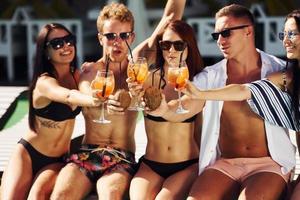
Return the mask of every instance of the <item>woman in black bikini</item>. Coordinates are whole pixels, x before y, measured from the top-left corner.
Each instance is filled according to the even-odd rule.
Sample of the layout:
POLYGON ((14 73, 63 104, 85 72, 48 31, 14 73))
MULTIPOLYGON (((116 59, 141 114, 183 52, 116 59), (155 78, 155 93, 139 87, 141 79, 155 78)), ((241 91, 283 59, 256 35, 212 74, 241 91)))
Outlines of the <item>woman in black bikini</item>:
MULTIPOLYGON (((169 122, 162 118, 145 114, 145 127, 148 140, 145 154, 140 160, 140 166, 130 185, 130 199, 134 200, 143 199, 184 199, 187 195, 191 185, 198 172, 198 163, 199 147, 197 144, 199 135, 195 137, 199 132, 200 115, 197 115, 185 121, 178 123, 169 122)), ((167 101, 178 98, 178 95, 172 86, 166 83, 168 69, 171 63, 179 63, 180 59, 185 60, 189 69, 190 79, 202 69, 203 65, 202 59, 199 51, 192 27, 183 21, 177 20, 166 24, 159 32, 164 32, 159 35, 155 35, 156 31, 146 42, 146 49, 142 43, 140 51, 134 53, 147 57, 148 64, 154 64, 155 68, 151 78, 150 76, 144 85, 145 88, 151 85, 160 88, 167 101), (151 41, 154 41, 153 45, 151 45, 151 41)))
POLYGON ((59 171, 64 164, 64 155, 69 151, 71 136, 73 131, 76 115, 80 114, 81 108, 78 106, 99 106, 99 99, 79 93, 77 84, 79 77, 79 72, 76 68, 76 41, 75 37, 67 28, 60 24, 47 24, 41 30, 38 36, 37 41, 34 76, 29 89, 29 125, 30 129, 19 142, 13 154, 3 175, 1 187, 1 199, 49 199, 57 175, 59 171))

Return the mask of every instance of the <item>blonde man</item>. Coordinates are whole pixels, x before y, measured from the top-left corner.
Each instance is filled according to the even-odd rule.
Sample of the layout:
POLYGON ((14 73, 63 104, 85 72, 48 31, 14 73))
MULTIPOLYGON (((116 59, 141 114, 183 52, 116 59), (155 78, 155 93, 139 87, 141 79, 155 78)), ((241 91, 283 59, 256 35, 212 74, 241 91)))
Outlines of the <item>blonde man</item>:
MULTIPOLYGON (((111 114, 105 116, 112 122, 109 124, 99 124, 92 121, 100 116, 100 109, 83 109, 86 131, 83 139, 83 143, 80 150, 69 157, 70 163, 65 166, 60 173, 52 195, 52 199, 81 199, 89 193, 95 185, 99 199, 122 199, 127 196, 128 191, 131 179, 135 172, 135 146, 134 135, 138 112, 125 110, 121 108, 118 99, 118 93, 115 93, 109 97, 107 108, 111 114)), ((105 60, 110 60, 109 69, 113 71, 115 79, 115 92, 119 89, 124 89, 128 90, 126 81, 127 77, 128 54, 129 50, 127 46, 133 43, 135 37, 134 28, 134 19, 132 14, 127 7, 119 3, 113 3, 104 7, 100 13, 97 20, 98 38, 100 44, 103 48, 103 55, 97 62, 85 64, 86 70, 82 73, 79 88, 82 92, 92 95, 90 87, 91 82, 94 78, 97 70, 105 68, 105 60)), ((162 20, 169 19, 176 17, 173 13, 183 9, 185 1, 179 0, 168 0, 162 20)))

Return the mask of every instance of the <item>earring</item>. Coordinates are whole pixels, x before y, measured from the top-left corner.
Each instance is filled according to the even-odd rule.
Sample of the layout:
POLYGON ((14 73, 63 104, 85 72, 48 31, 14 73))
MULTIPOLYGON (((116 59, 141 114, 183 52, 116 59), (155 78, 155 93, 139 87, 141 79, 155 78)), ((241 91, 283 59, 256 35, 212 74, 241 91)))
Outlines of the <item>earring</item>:
POLYGON ((47 59, 50 60, 50 56, 47 56, 47 59))

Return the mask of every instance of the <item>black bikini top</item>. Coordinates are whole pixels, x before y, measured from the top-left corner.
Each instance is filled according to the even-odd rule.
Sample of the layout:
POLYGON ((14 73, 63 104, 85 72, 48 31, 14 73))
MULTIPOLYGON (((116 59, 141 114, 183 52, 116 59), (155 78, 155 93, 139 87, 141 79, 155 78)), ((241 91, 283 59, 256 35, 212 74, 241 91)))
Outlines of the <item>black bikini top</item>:
MULTIPOLYGON (((37 109, 33 108, 35 115, 48 119, 55 121, 62 121, 70 119, 74 119, 81 111, 81 107, 77 106, 75 110, 71 110, 73 109, 68 105, 63 103, 53 101, 45 107, 37 109)), ((78 85, 76 79, 75 80, 73 73, 72 76, 74 80, 77 87, 78 89, 78 85)))
POLYGON ((65 104, 57 102, 51 102, 51 103, 46 106, 46 107, 38 109, 34 109, 34 113, 38 116, 55 121, 63 121, 69 119, 73 119, 80 113, 81 109, 81 107, 78 107, 74 110, 69 106, 65 104))
MULTIPOLYGON (((144 116, 144 117, 153 121, 160 122, 167 122, 167 120, 161 117, 158 117, 147 114, 147 115, 144 116)), ((194 122, 197 116, 198 115, 196 115, 192 116, 192 117, 185 120, 180 123, 189 123, 194 122)))

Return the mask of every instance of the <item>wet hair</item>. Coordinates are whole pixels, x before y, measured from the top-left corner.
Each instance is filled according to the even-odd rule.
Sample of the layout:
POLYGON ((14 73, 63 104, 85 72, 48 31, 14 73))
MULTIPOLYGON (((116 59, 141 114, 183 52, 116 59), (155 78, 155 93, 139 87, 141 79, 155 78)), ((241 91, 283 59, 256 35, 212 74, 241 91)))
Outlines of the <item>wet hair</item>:
MULTIPOLYGON (((36 131, 35 126, 35 117, 33 105, 33 91, 36 85, 37 80, 40 76, 41 75, 46 73, 47 75, 52 77, 57 78, 57 72, 55 68, 48 57, 47 47, 48 37, 50 33, 54 30, 58 29, 65 30, 67 33, 72 34, 66 27, 61 24, 55 23, 49 23, 51 24, 46 24, 40 31, 37 37, 36 42, 36 51, 34 63, 34 68, 33 77, 31 83, 29 87, 29 94, 28 92, 29 98, 29 126, 31 130, 36 131)), ((71 61, 70 66, 70 73, 75 73, 75 68, 77 65, 77 54, 76 45, 74 45, 75 51, 75 55, 73 60, 71 61)))
POLYGON ((245 7, 241 5, 236 4, 233 4, 226 6, 222 8, 215 14, 215 18, 217 19, 224 16, 231 16, 235 18, 242 18, 247 20, 252 25, 256 24, 255 23, 255 20, 253 15, 248 8, 245 7))
MULTIPOLYGON (((300 103, 299 105, 300 86, 300 66, 299 59, 297 60, 295 59, 291 60, 287 60, 287 65, 291 65, 293 73, 292 86, 292 105, 295 115, 296 118, 299 122, 300 118, 300 114, 299 109, 300 103)), ((285 21, 286 21, 291 18, 292 18, 295 20, 298 31, 299 33, 300 31, 300 9, 296 9, 298 10, 294 10, 288 14, 285 21)))
MULTIPOLYGON (((170 22, 165 29, 165 30, 169 29, 173 31, 177 34, 178 34, 181 39, 187 44, 188 53, 186 61, 189 71, 189 80, 192 80, 194 76, 198 73, 204 68, 204 64, 199 49, 197 45, 197 42, 193 28, 188 24, 185 22, 181 20, 177 20, 170 22)), ((161 79, 164 83, 165 84, 161 87, 163 88, 165 86, 166 82, 163 77, 165 73, 164 70, 163 66, 165 61, 163 57, 163 53, 161 49, 159 47, 159 42, 162 38, 163 34, 162 34, 157 37, 156 44, 157 48, 156 57, 156 68, 160 68, 160 75, 161 79)))
POLYGON ((115 19, 120 21, 121 22, 125 22, 130 23, 132 31, 134 30, 134 18, 131 12, 124 4, 120 3, 112 3, 108 5, 107 5, 101 10, 97 19, 97 29, 99 33, 102 33, 104 24, 104 21, 110 19, 115 19))

